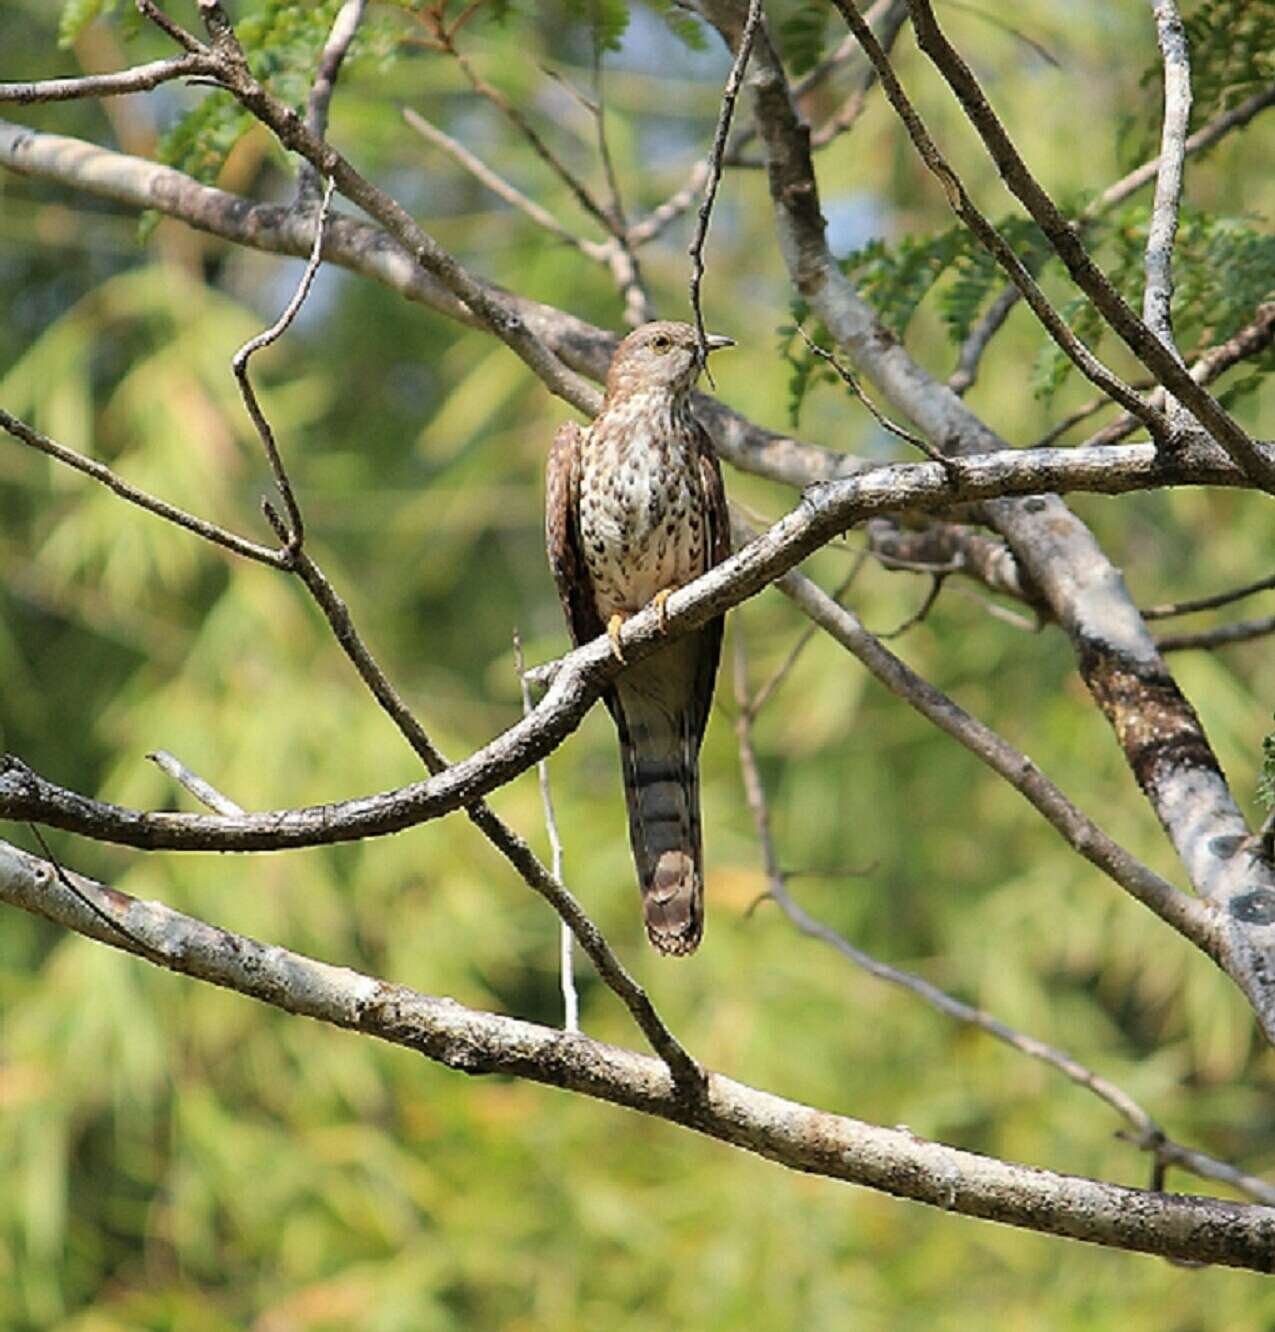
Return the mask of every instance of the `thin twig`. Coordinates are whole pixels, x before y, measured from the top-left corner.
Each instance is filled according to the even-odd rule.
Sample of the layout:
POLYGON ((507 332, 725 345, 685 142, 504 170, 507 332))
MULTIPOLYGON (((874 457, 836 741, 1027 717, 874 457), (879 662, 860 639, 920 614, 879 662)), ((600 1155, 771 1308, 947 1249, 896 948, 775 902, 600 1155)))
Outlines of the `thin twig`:
POLYGON ((190 52, 182 56, 148 63, 128 69, 95 75, 30 82, 0 83, 0 103, 30 104, 125 95, 149 90, 174 80, 213 73, 214 64, 199 52, 190 52))
POLYGON ((1228 605, 1257 593, 1275 588, 1275 573, 1237 588, 1199 598, 1155 605, 1141 610, 1143 620, 1161 620, 1228 605))
POLYGON ((176 781, 200 802, 215 813, 234 816, 244 814, 244 808, 224 795, 203 778, 194 772, 168 751, 162 749, 148 753, 145 757, 176 781))
MULTIPOLYGON (((365 12, 367 0, 345 0, 333 22, 321 56, 307 104, 306 125, 315 136, 321 139, 326 137, 330 106, 339 73, 365 12)), ((303 161, 300 172, 299 197, 304 199, 318 194, 319 174, 311 163, 303 161)))
MULTIPOLYGON (((565 921, 560 919, 560 983, 564 1006, 564 1029, 569 1032, 579 1032, 579 1002, 574 977, 573 935, 565 921)), ((551 873, 558 882, 563 882, 563 848, 557 825, 550 784, 547 760, 542 759, 537 766, 539 785, 546 829, 551 851, 551 873)), ((513 635, 515 660, 523 706, 524 715, 529 714, 532 706, 521 637, 516 628, 513 635)))
POLYGON ((441 38, 443 48, 455 61, 477 93, 492 103, 523 136, 536 154, 568 188, 583 210, 597 222, 608 235, 615 236, 619 234, 614 220, 586 186, 549 146, 519 108, 502 92, 479 74, 468 57, 455 46, 447 34, 441 38))
MULTIPOLYGON (((1070 413, 1036 440, 1031 447, 1052 447, 1074 427, 1107 408, 1115 405, 1109 397, 1101 396, 1092 399, 1070 413)), ((1121 420, 1128 420, 1130 432, 1138 426, 1135 418, 1124 416, 1121 420)))
POLYGON ((460 20, 447 30, 438 15, 426 13, 422 19, 432 28, 440 48, 455 60, 475 91, 492 103, 523 136, 534 151, 569 189, 583 210, 597 222, 611 239, 601 253, 624 300, 626 321, 635 326, 653 317, 654 311, 646 292, 636 254, 620 218, 597 201, 592 192, 549 146, 519 108, 497 88, 484 79, 455 44, 455 35, 460 26, 460 20))
MULTIPOLYGON (((1151 0, 1164 70, 1164 105, 1160 159, 1145 250, 1143 321, 1181 363, 1172 328, 1173 252, 1178 226, 1183 186, 1183 169, 1192 98, 1189 52, 1186 34, 1176 0, 1151 0)), ((1182 410, 1170 395, 1165 402, 1171 421, 1177 424, 1182 410)))
POLYGON ((1240 621, 1210 629, 1196 632, 1162 636, 1156 639, 1157 648, 1163 653, 1192 649, 1210 649, 1227 646, 1275 634, 1275 615, 1264 618, 1240 621))
POLYGON ((168 960, 116 919, 82 889, 72 881, 53 852, 39 827, 33 823, 27 823, 28 828, 38 843, 56 878, 87 909, 96 917, 108 926, 111 931, 129 942, 147 959, 167 965, 168 960))
POLYGON ((0 408, 0 427, 16 439, 99 482, 127 501, 236 554, 263 564, 280 567, 284 560, 279 552, 237 535, 217 525, 195 516, 127 482, 106 466, 55 441, 0 408))
POLYGON ((312 250, 301 280, 286 308, 273 325, 244 344, 233 356, 231 364, 244 401, 264 448, 287 515, 287 548, 292 554, 300 550, 304 541, 303 519, 271 428, 260 407, 248 375, 248 364, 252 355, 276 341, 291 325, 307 296, 322 260, 324 236, 329 218, 335 183, 330 176, 325 184, 322 202, 315 226, 312 250))
POLYGON ((697 334, 701 360, 707 369, 708 351, 707 334, 703 318, 700 293, 704 272, 703 254, 713 208, 723 169, 723 158, 738 95, 754 40, 763 12, 763 0, 749 0, 748 12, 722 96, 719 114, 712 147, 708 160, 708 171, 694 235, 688 250, 690 261, 689 296, 697 334))
POLYGON ((608 258, 612 274, 625 304, 624 318, 627 325, 635 328, 654 319, 656 313, 643 280, 636 251, 628 239, 628 224, 619 180, 611 153, 606 126, 606 105, 603 88, 602 53, 599 43, 595 40, 593 54, 594 101, 585 103, 595 122, 598 151, 608 191, 607 210, 616 225, 608 258))
POLYGON ((917 448, 932 460, 940 463, 946 467, 959 465, 957 461, 944 454, 925 438, 898 425, 885 417, 863 390, 853 372, 843 365, 834 353, 822 347, 811 339, 803 326, 797 324, 797 331, 810 351, 828 364, 856 398, 862 403, 883 429, 917 448))
POLYGON ((577 236, 568 229, 551 213, 496 172, 461 143, 406 106, 401 112, 404 119, 417 133, 442 150, 493 193, 523 213, 540 227, 595 261, 605 262, 609 249, 608 245, 577 236))
POLYGON ((930 573, 931 584, 920 607, 892 630, 874 634, 879 641, 890 641, 900 638, 908 631, 927 617, 938 599, 950 570, 942 570, 930 573))

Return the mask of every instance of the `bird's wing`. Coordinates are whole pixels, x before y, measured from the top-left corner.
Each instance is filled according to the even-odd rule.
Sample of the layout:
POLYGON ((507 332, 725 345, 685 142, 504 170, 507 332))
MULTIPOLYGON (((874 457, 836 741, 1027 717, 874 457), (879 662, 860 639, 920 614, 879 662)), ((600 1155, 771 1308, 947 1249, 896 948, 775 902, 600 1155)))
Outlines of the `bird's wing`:
POLYGON ((562 603, 573 644, 579 645, 600 635, 604 629, 595 606, 588 573, 580 543, 578 524, 580 459, 583 432, 578 423, 568 422, 557 428, 547 461, 545 532, 548 557, 562 603))
MULTIPOLYGON (((719 564, 731 554, 730 519, 720 464, 707 433, 700 426, 698 432, 699 477, 705 504, 709 568, 719 564)), ((720 658, 724 618, 720 616, 708 622, 697 632, 698 650, 688 718, 697 750, 707 724, 720 658)))
POLYGON ((730 518, 720 465, 715 450, 706 432, 701 425, 698 431, 698 446, 700 479, 705 499, 709 539, 709 568, 723 562, 731 553, 730 518))

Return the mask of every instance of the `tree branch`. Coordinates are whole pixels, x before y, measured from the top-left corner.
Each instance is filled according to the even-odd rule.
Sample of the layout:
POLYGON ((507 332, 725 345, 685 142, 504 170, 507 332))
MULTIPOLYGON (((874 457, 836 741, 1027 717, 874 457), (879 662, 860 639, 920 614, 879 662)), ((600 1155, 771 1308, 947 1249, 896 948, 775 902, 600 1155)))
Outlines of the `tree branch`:
POLYGON ((607 245, 575 235, 552 214, 496 172, 461 143, 434 125, 409 107, 404 107, 401 112, 405 121, 422 137, 443 151, 489 190, 550 234, 597 262, 605 262, 609 250, 607 245))
MULTIPOLYGON (((1160 155, 1144 260, 1145 281, 1142 320, 1181 364, 1182 358, 1175 341, 1172 328, 1173 256, 1182 195, 1185 149, 1192 99, 1189 52, 1184 26, 1175 0, 1151 0, 1164 70, 1164 107, 1160 155)), ((1181 408, 1171 396, 1165 403, 1171 419, 1175 419, 1181 408)))
MULTIPOLYGON (((743 550, 672 595, 660 611, 649 608, 629 618, 620 632, 625 661, 634 661, 755 594, 854 523, 902 508, 933 512, 979 499, 1071 489, 1110 493, 1174 484, 1245 484, 1240 472, 1213 450, 1189 451, 1181 458, 1166 461, 1148 445, 1122 445, 1110 450, 1046 450, 975 455, 963 459, 958 486, 943 463, 898 464, 808 489, 800 505, 743 550)), ((530 715, 465 759, 424 781, 389 792, 328 805, 245 815, 239 819, 167 812, 148 813, 85 799, 44 780, 11 755, 0 766, 0 816, 40 822, 104 840, 153 849, 247 851, 324 844, 387 834, 437 818, 484 796, 530 767, 570 734, 619 667, 606 635, 564 657, 546 694, 530 715)), ((298 572, 308 567, 299 555, 298 572)))
POLYGON ((567 368, 527 325, 515 303, 507 295, 479 281, 415 222, 396 200, 362 176, 342 154, 312 132, 297 113, 267 90, 252 74, 227 17, 215 0, 199 0, 199 11, 212 37, 212 47, 202 48, 215 63, 215 80, 276 135, 281 144, 306 159, 322 177, 332 177, 339 191, 375 219, 403 246, 421 268, 433 275, 487 329, 513 350, 537 375, 552 392, 586 412, 595 413, 601 401, 599 392, 567 368))
MULTIPOLYGON (((307 213, 273 204, 259 203, 197 182, 173 169, 61 135, 46 134, 0 120, 0 165, 138 209, 153 209, 227 241, 271 253, 305 256, 313 244, 313 219, 307 213)), ((760 427, 708 394, 695 394, 695 411, 709 430, 720 455, 737 467, 795 487, 850 475, 870 465, 863 460, 760 427)), ((335 213, 327 230, 323 257, 469 327, 487 326, 433 274, 416 263, 407 249, 381 228, 335 213)), ((612 334, 559 309, 492 287, 565 365, 600 382, 618 341, 612 334)))
MULTIPOLYGON (((1020 297, 1018 289, 1010 285, 1002 289, 980 321, 974 327, 959 354, 957 365, 949 379, 949 386, 959 393, 967 391, 974 381, 979 360, 989 341, 1003 324, 1020 297)), ((1235 129, 1244 127, 1261 111, 1275 103, 1275 84, 1249 97, 1234 108, 1221 114, 1186 139, 1183 150, 1187 157, 1203 152, 1235 129)), ((1158 156, 1144 163, 1110 186, 1082 210, 1079 221, 1082 225, 1124 201, 1157 177, 1162 159, 1158 156)), ((1053 442, 1048 436, 1043 442, 1053 442)))
MULTIPOLYGON (((225 931, 154 902, 144 902, 78 875, 76 885, 140 938, 162 965, 289 1011, 414 1050, 445 1066, 471 1075, 501 1073, 556 1086, 673 1122, 794 1169, 852 1182, 956 1212, 1057 1235, 1199 1263, 1210 1262, 1268 1271, 1275 1265, 1275 1208, 1184 1195, 1142 1191, 988 1158, 921 1139, 905 1128, 882 1128, 763 1092, 716 1073, 707 1074, 703 1099, 693 1103, 680 1096, 661 1062, 584 1037, 480 1011, 225 931)), ((117 934, 56 879, 47 862, 0 842, 0 899, 127 952, 138 947, 117 934)))
POLYGON ((117 96, 151 90, 165 83, 182 78, 212 76, 215 72, 215 64, 201 53, 189 52, 184 56, 155 61, 128 69, 103 74, 30 82, 0 83, 0 103, 32 104, 117 96))
POLYGON ((1192 649, 1211 649, 1254 640, 1275 633, 1275 615, 1261 618, 1240 621, 1210 629, 1162 636, 1157 639, 1157 647, 1163 653, 1192 649))
POLYGON ((1150 621, 1171 618, 1204 610, 1220 608, 1260 592, 1275 588, 1275 573, 1236 588, 1204 597, 1157 605, 1142 610, 1143 618, 1150 621))
POLYGON ((284 559, 280 552, 240 536, 185 511, 129 483, 105 465, 84 456, 51 439, 0 407, 0 427, 15 439, 97 481, 125 500, 240 556, 275 567, 281 567, 284 559))

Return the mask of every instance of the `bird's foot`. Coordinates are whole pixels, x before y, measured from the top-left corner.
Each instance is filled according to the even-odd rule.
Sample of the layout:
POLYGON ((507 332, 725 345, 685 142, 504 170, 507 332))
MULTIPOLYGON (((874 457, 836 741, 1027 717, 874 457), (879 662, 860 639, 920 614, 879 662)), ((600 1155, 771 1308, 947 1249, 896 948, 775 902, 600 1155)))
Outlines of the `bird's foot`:
POLYGON ((667 633, 668 629, 667 600, 676 588, 670 587, 659 590, 653 597, 651 603, 657 611, 658 625, 661 633, 667 633))
POLYGON ((619 636, 621 628, 627 617, 621 612, 617 611, 611 615, 607 625, 607 634, 610 641, 612 653, 619 662, 624 663, 625 659, 622 650, 619 636))

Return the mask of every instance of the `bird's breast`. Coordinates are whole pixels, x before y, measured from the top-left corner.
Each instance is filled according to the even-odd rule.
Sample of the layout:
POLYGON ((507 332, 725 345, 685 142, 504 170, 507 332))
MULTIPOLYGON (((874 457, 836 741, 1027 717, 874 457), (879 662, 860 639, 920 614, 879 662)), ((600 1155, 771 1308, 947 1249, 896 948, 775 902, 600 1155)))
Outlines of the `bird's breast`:
POLYGON ((617 611, 628 613, 642 608, 658 591, 689 582, 707 568, 707 534, 694 421, 665 395, 634 394, 600 414, 589 430, 583 447, 580 483, 580 538, 599 613, 605 618, 617 611))

